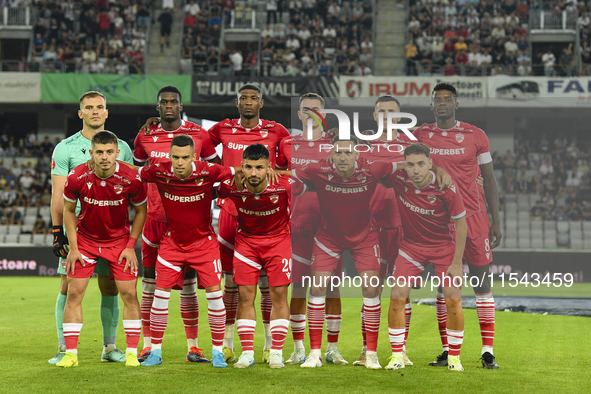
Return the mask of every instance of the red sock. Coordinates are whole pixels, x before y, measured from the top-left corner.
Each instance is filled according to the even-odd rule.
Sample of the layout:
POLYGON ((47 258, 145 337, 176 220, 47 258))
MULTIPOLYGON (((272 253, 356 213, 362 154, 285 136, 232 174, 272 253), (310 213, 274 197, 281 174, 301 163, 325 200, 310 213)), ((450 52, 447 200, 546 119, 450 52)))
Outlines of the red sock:
POLYGON ((480 326, 482 341, 482 345, 485 346, 493 347, 495 326, 495 304, 492 292, 489 292, 485 294, 476 294, 476 308, 480 326))
POLYGON ((137 349, 140 337, 141 329, 141 320, 123 320, 123 325, 126 336, 127 348, 130 349, 137 349))
POLYGON ((325 317, 326 321, 327 341, 329 343, 334 343, 338 342, 341 324, 342 319, 342 315, 332 315, 326 314, 325 317))
POLYGON ((84 324, 78 323, 63 323, 63 329, 64 337, 66 345, 66 350, 69 351, 73 350, 77 350, 78 340, 82 326, 84 324))
POLYGON ((142 278, 142 286, 143 290, 141 302, 141 311, 142 327, 144 338, 148 338, 151 337, 150 322, 150 316, 152 305, 154 299, 155 283, 155 279, 149 278, 142 278))
POLYGON ((447 329, 447 335, 449 342, 449 356, 459 356, 460 354, 461 346, 463 341, 464 331, 459 331, 447 329))
POLYGON ((289 325, 289 321, 286 319, 275 319, 270 322, 270 327, 272 338, 272 345, 271 349, 276 350, 282 350, 287 333, 289 325))
POLYGON ((438 326, 442 345, 443 350, 445 351, 449 349, 447 333, 446 328, 447 308, 445 303, 445 299, 444 295, 438 292, 436 298, 436 310, 438 326))
POLYGON ((271 299, 268 284, 265 288, 265 286, 259 287, 261 293, 260 304, 263 324, 270 324, 270 319, 272 307, 272 303, 271 299))
POLYGON ((363 308, 363 304, 362 306, 361 315, 361 327, 363 346, 366 347, 367 347, 367 338, 365 324, 365 320, 363 308))
POLYGON ((406 330, 403 328, 397 328, 389 327, 389 337, 391 345, 392 351, 394 353, 399 353, 403 352, 403 348, 405 343, 405 338, 404 340, 406 330))
POLYGON ((198 323, 199 313, 198 302, 196 294, 196 278, 191 278, 189 279, 185 279, 183 288, 180 292, 180 310, 185 329, 187 340, 194 340, 198 338, 198 323))
POLYGON ((363 303, 365 322, 365 326, 367 334, 367 351, 373 352, 377 352, 377 347, 379 328, 380 321, 381 315, 381 304, 379 296, 374 298, 363 298, 363 303))
POLYGON ((408 336, 411 318, 412 312, 412 305, 411 303, 407 303, 406 305, 405 303, 405 334, 404 339, 405 343, 406 343, 408 336))
POLYGON ((221 290, 206 293, 208 304, 208 317, 212 338, 212 345, 222 347, 225 333, 226 311, 224 307, 223 298, 221 290))
POLYGON ((308 326, 311 350, 320 350, 322 343, 322 334, 325 317, 325 302, 326 298, 325 296, 319 297, 310 296, 308 302, 307 310, 308 326))
POLYGON ((154 300, 151 311, 150 320, 152 339, 152 347, 160 348, 163 340, 163 336, 168 322, 168 305, 170 297, 170 292, 159 290, 155 290, 154 295, 154 300))
POLYGON ((238 319, 236 322, 238 335, 239 335, 242 348, 242 351, 254 351, 253 343, 254 339, 254 334, 256 326, 256 320, 238 319))
POLYGON ((226 278, 223 296, 223 302, 225 307, 226 313, 226 325, 230 325, 235 324, 237 308, 238 304, 238 287, 233 282, 231 275, 230 278, 226 278))
POLYGON ((293 339, 294 341, 299 340, 304 340, 305 336, 306 318, 306 314, 298 314, 296 315, 290 315, 290 325, 292 333, 293 339))

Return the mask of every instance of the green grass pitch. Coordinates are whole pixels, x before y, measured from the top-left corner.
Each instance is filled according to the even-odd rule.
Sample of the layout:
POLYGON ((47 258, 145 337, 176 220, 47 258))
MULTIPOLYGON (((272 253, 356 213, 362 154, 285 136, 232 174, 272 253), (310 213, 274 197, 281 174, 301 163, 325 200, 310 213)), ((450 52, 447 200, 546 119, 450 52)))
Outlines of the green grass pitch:
MULTIPOLYGON (((85 322, 80 338, 78 368, 62 369, 46 363, 54 355, 57 345, 54 310, 59 283, 59 278, 13 278, 1 277, 0 282, 0 350, 0 392, 44 393, 113 392, 134 392, 271 393, 307 392, 418 393, 500 393, 539 392, 582 393, 591 391, 590 318, 497 312, 495 350, 500 370, 483 370, 479 362, 481 342, 475 310, 466 309, 465 337, 461 357, 465 372, 457 373, 426 365, 441 351, 434 308, 423 305, 414 305, 409 339, 407 346, 409 354, 415 365, 400 371, 370 371, 360 367, 327 365, 318 369, 304 370, 295 365, 272 371, 264 363, 245 370, 213 369, 210 364, 190 364, 185 361, 186 341, 179 310, 179 296, 175 291, 171 298, 169 323, 163 345, 164 365, 157 367, 125 368, 123 364, 100 363, 102 336, 99 315, 99 293, 96 279, 91 280, 83 305, 85 322)), ((357 357, 361 347, 359 314, 361 299, 343 299, 343 320, 338 349, 351 364, 357 357)), ((205 294, 200 290, 200 344, 206 355, 211 355, 211 347, 205 294)), ((388 300, 384 300, 378 352, 381 364, 385 365, 390 354, 386 319, 388 300)), ((589 296, 591 288, 588 284, 577 284, 572 289, 561 291, 560 296, 589 296)), ((263 346, 262 327, 259 316, 255 346, 255 358, 260 361, 263 346)), ((118 346, 125 350, 125 338, 121 322, 118 333, 118 346)), ((289 332, 283 356, 288 357, 294 347, 289 332)), ((235 346, 239 351, 240 347, 236 334, 235 346)), ((496 294, 507 293, 498 288, 496 294)))

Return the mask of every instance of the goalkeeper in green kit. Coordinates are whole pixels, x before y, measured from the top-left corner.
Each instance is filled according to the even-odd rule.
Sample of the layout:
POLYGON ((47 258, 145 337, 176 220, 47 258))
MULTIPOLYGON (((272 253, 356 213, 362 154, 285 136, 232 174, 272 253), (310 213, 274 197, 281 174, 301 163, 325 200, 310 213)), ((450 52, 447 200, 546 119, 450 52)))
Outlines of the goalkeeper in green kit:
MULTIPOLYGON (((83 122, 82 130, 62 141, 55 147, 52 157, 51 170, 52 189, 51 214, 53 225, 53 253, 60 258, 57 272, 61 275, 60 291, 57 298, 55 310, 59 344, 58 352, 48 363, 55 364, 59 362, 65 354, 66 347, 63 332, 63 313, 66 301, 68 285, 66 272, 62 265, 62 259, 66 257, 69 251, 68 240, 63 228, 63 196, 65 180, 69 172, 79 165, 87 162, 90 158, 91 140, 96 133, 103 130, 108 114, 106 106, 106 98, 100 92, 90 91, 83 94, 80 99, 80 108, 77 114, 83 122)), ((95 271, 98 275, 98 282, 101 293, 100 315, 103 329, 103 349, 101 361, 106 362, 125 362, 125 354, 120 350, 116 348, 116 333, 119 317, 118 291, 114 281, 110 277, 110 273, 107 262, 99 259, 95 271)), ((119 139, 120 160, 133 164, 133 158, 131 150, 127 143, 119 139)), ((76 214, 80 212, 80 204, 77 205, 76 214)))

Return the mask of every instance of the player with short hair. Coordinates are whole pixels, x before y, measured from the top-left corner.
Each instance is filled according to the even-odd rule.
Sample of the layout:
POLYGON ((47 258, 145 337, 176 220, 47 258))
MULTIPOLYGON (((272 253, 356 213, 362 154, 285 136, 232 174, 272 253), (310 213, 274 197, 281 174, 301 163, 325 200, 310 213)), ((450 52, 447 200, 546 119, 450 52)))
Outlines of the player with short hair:
MULTIPOLYGON (((188 121, 182 120, 180 114, 183 108, 181 91, 173 86, 165 86, 158 91, 157 98, 157 108, 160 116, 160 123, 150 127, 149 134, 141 132, 136 136, 134 144, 134 159, 139 165, 147 164, 151 165, 169 160, 170 142, 176 135, 190 135, 194 139, 196 155, 205 161, 221 163, 207 131, 200 126, 188 121)), ((141 363, 149 356, 151 345, 150 314, 154 298, 154 293, 156 285, 156 263, 160 242, 166 230, 166 218, 157 185, 152 183, 147 185, 148 189, 148 217, 142 233, 142 263, 144 267, 142 283, 143 292, 141 305, 144 345, 139 357, 141 363)), ((190 362, 209 362, 198 346, 198 320, 199 312, 196 291, 196 279, 194 270, 189 269, 186 273, 183 285, 180 291, 180 307, 186 335, 188 351, 186 360, 190 362)))
POLYGON ((404 368, 405 364, 403 351, 406 339, 405 306, 412 287, 420 283, 420 275, 429 263, 434 266, 436 274, 441 280, 446 304, 450 314, 447 330, 450 348, 448 360, 448 369, 455 371, 463 371, 459 356, 463 339, 464 321, 461 299, 462 267, 462 259, 466 238, 466 214, 461 195, 455 184, 442 191, 438 189, 428 147, 420 142, 406 147, 404 154, 407 169, 393 173, 389 180, 394 188, 400 213, 404 235, 402 239, 392 275, 393 281, 388 319, 389 335, 393 353, 385 370, 395 370, 404 368))
MULTIPOLYGON (((307 287, 303 282, 303 277, 310 277, 310 264, 314 239, 321 218, 318 199, 315 193, 306 193, 292 199, 292 217, 291 221, 292 241, 292 284, 290 306, 290 325, 294 341, 294 350, 286 364, 301 364, 307 359, 304 344, 304 337, 306 326, 306 297, 307 287)), ((278 154, 281 162, 288 162, 288 170, 295 169, 302 169, 310 163, 330 155, 330 151, 322 150, 322 145, 331 143, 331 136, 324 131, 320 123, 313 120, 312 115, 325 116, 322 110, 325 106, 325 99, 316 93, 305 93, 300 96, 298 116, 302 123, 303 134, 286 138, 281 141, 278 154), (308 135, 308 120, 312 121, 312 134, 308 135)), ((340 294, 339 289, 334 289, 326 299, 327 349, 324 359, 329 363, 344 365, 349 364, 342 356, 337 348, 342 316, 340 294)))
MULTIPOLYGON (((392 189, 385 188, 381 184, 377 185, 371 201, 371 211, 376 220, 379 231, 380 250, 381 256, 380 275, 382 279, 388 277, 393 269, 394 263, 398 255, 399 244, 402 237, 402 226, 396 200, 396 195, 392 189)), ((394 163, 404 161, 404 149, 414 142, 403 133, 398 133, 395 128, 392 132, 392 140, 388 139, 387 131, 388 121, 388 113, 400 113, 401 106, 398 99, 390 95, 379 96, 374 105, 373 117, 378 127, 383 129, 379 139, 371 141, 370 149, 360 155, 371 161, 381 161, 394 163)), ((366 332, 362 307, 361 319, 363 343, 362 352, 353 365, 364 366, 367 348, 366 341, 366 332)), ((405 305, 406 327, 406 337, 410 324, 412 308, 409 298, 405 305)), ((413 365, 406 353, 406 347, 403 352, 405 365, 413 365)), ((393 118, 394 123, 399 122, 401 118, 393 118)))
POLYGON ((66 345, 66 354, 56 365, 62 367, 78 366, 77 344, 82 326, 82 301, 91 276, 94 272, 98 258, 104 258, 108 263, 124 303, 123 324, 127 339, 126 366, 136 367, 140 365, 137 359, 137 346, 141 332, 140 308, 137 298, 137 281, 138 263, 134 249, 146 217, 146 204, 147 198, 143 185, 137 178, 136 172, 116 162, 120 152, 117 137, 111 131, 99 131, 93 137, 90 153, 95 163, 94 170, 89 170, 86 164, 79 165, 70 172, 65 183, 63 221, 69 236, 70 250, 64 264, 64 268, 68 274, 68 293, 64 311, 63 326, 66 345), (130 233, 130 225, 128 215, 128 199, 133 203, 135 211, 134 225, 130 233), (81 204, 80 214, 76 216, 77 201, 81 204))
MULTIPOLYGON (((70 171, 79 165, 85 163, 90 159, 91 141, 96 133, 103 130, 108 114, 106 99, 100 92, 89 91, 80 96, 78 115, 83 122, 82 130, 63 140, 56 146, 52 155, 51 172, 52 187, 51 214, 53 225, 53 253, 60 258, 57 271, 61 276, 60 290, 56 302, 55 314, 59 345, 57 353, 48 363, 55 364, 61 360, 65 354, 66 346, 63 331, 63 313, 66 301, 68 284, 67 279, 67 273, 62 266, 63 260, 67 255, 69 249, 67 236, 63 228, 63 194, 66 178, 70 171)), ((116 348, 116 334, 119 317, 118 291, 114 281, 110 278, 111 274, 106 260, 99 259, 96 268, 99 288, 101 292, 100 314, 103 331, 103 352, 100 360, 105 361, 125 362, 125 354, 120 350, 116 348)), ((124 140, 118 140, 118 146, 120 150, 120 160, 132 163, 132 156, 130 148, 124 140)), ((76 212, 80 211, 79 204, 76 212)))
POLYGON ((253 343, 256 321, 254 302, 260 272, 264 268, 267 275, 272 303, 270 326, 272 341, 268 362, 271 369, 284 368, 282 350, 289 326, 289 307, 287 299, 288 287, 291 282, 291 237, 289 228, 291 185, 291 179, 287 176, 280 177, 276 183, 271 185, 267 179, 269 164, 269 151, 263 144, 251 144, 243 153, 242 172, 245 179, 244 187, 239 190, 229 179, 223 182, 218 189, 219 198, 228 198, 236 204, 238 227, 235 241, 234 262, 234 281, 239 287, 239 301, 236 324, 242 347, 242 353, 233 368, 245 368, 255 365, 253 343))
MULTIPOLYGON (((244 84, 237 93, 236 105, 240 115, 240 119, 224 119, 208 129, 214 146, 223 144, 222 161, 223 166, 240 166, 242 162, 242 154, 247 147, 255 143, 263 143, 270 153, 271 174, 276 164, 278 147, 281 140, 290 134, 282 124, 260 118, 260 110, 264 104, 262 92, 258 86, 251 84, 244 84)), ((238 291, 237 286, 233 281, 233 266, 234 242, 237 226, 237 213, 236 208, 231 200, 217 199, 221 210, 218 223, 218 240, 220 244, 220 252, 224 277, 224 302, 227 312, 226 329, 224 343, 224 354, 228 362, 235 359, 233 348, 234 329, 238 299, 238 291)), ((267 276, 261 271, 259 286, 261 293, 261 308, 265 339, 263 358, 264 362, 268 361, 269 353, 272 346, 272 336, 270 328, 270 317, 272 305, 267 276)), ((285 168, 288 163, 278 163, 279 167, 285 168)))
POLYGON ((167 230, 161 240, 156 267, 157 276, 155 293, 150 316, 151 340, 152 349, 150 354, 141 366, 153 366, 162 364, 162 340, 168 321, 168 306, 171 288, 182 288, 185 270, 189 267, 194 269, 198 274, 200 286, 205 288, 208 304, 208 318, 212 336, 212 366, 217 367, 227 367, 222 351, 224 328, 226 317, 220 284, 222 275, 218 244, 211 223, 211 208, 213 183, 232 177, 237 169, 223 167, 216 164, 196 161, 195 142, 193 137, 180 134, 171 139, 169 160, 138 168, 141 181, 148 183, 156 183, 166 215, 167 230))
MULTIPOLYGON (((413 132, 418 140, 431 148, 431 157, 434 164, 444 167, 456 181, 466 208, 466 218, 468 230, 466 245, 463 259, 469 264, 470 274, 482 279, 479 287, 473 287, 476 298, 476 306, 482 338, 481 362, 485 369, 498 369, 493 351, 495 306, 488 274, 492 256, 491 251, 500 244, 502 236, 498 211, 499 206, 497 185, 494 175, 492 157, 490 153, 489 141, 484 131, 470 124, 456 120, 455 113, 459 106, 455 86, 445 83, 440 83, 432 90, 430 106, 437 123, 423 125, 413 132), (475 179, 481 174, 483 178, 484 194, 475 179), (486 203, 492 216, 492 223, 490 225, 486 209, 486 203)), ((448 347, 446 333, 446 307, 443 295, 438 291, 436 306, 439 328, 444 352, 429 364, 435 366, 447 366, 448 347)))

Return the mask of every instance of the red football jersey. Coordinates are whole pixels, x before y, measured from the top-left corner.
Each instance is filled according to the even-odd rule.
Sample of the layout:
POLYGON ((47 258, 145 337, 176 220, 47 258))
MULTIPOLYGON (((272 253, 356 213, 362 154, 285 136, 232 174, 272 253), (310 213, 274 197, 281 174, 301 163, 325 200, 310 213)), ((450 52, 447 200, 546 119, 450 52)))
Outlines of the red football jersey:
POLYGON ((116 163, 115 173, 105 179, 99 178, 93 170, 89 170, 86 164, 79 165, 68 174, 65 184, 63 197, 68 201, 74 203, 80 200, 81 210, 77 218, 77 232, 84 236, 90 246, 103 247, 129 236, 130 226, 128 215, 128 200, 131 199, 132 203, 137 206, 146 202, 147 196, 144 188, 137 176, 137 172, 123 164, 116 163))
MULTIPOLYGON (((142 132, 138 133, 134 142, 134 160, 140 163, 148 162, 150 165, 163 162, 169 160, 170 145, 172 138, 177 135, 182 134, 190 135, 195 140, 195 154, 203 160, 210 160, 216 157, 216 151, 206 130, 200 126, 188 121, 181 120, 181 125, 177 130, 171 131, 166 131, 162 129, 161 124, 155 126, 151 126, 151 135, 146 135, 142 132)), ((148 216, 157 221, 162 222, 166 221, 165 213, 156 184, 148 184, 148 216)))
POLYGON ((422 248, 431 247, 439 247, 443 244, 453 243, 455 239, 455 227, 452 219, 458 219, 466 215, 466 210, 463 203, 461 194, 454 183, 447 189, 439 192, 435 174, 431 171, 432 179, 431 183, 420 189, 415 186, 404 169, 391 175, 389 181, 393 186, 397 196, 397 200, 402 222, 404 241, 418 246, 422 248))
MULTIPOLYGON (((209 133, 214 146, 223 145, 222 161, 222 165, 235 167, 242 165, 242 156, 245 149, 251 144, 260 143, 266 146, 270 153, 270 163, 273 168, 276 164, 278 147, 281 140, 290 135, 286 128, 280 124, 271 121, 260 119, 258 125, 251 129, 247 129, 241 126, 240 119, 225 119, 212 126, 209 130, 209 133)), ((236 207, 229 201, 218 200, 218 205, 232 215, 237 216, 236 207)), ((285 167, 288 163, 278 163, 278 167, 285 167)))
MULTIPOLYGON (((392 188, 385 189, 381 184, 378 184, 371 201, 371 207, 372 213, 377 223, 378 227, 389 228, 401 227, 401 221, 395 194, 392 188)), ((405 162, 403 149, 415 142, 408 138, 405 134, 399 133, 396 138, 391 141, 386 142, 382 141, 373 141, 367 152, 361 153, 361 156, 371 161, 380 161, 392 163, 405 162)))
POLYGON ((323 225, 329 234, 352 236, 367 228, 374 221, 370 207, 370 202, 378 181, 394 172, 396 168, 393 164, 382 162, 369 162, 363 158, 356 160, 354 173, 346 180, 338 174, 334 165, 324 158, 318 163, 310 163, 306 168, 293 171, 294 176, 304 184, 309 183, 314 185, 318 196, 323 225))
MULTIPOLYGON (((311 163, 316 163, 330 155, 332 149, 327 149, 322 145, 331 145, 331 138, 327 133, 323 133, 321 137, 317 140, 307 140, 301 135, 293 136, 283 139, 279 146, 278 159, 283 158, 288 164, 289 169, 301 170, 306 167, 311 163)), ((309 228, 306 225, 311 219, 311 216, 320 218, 320 211, 318 199, 316 193, 305 193, 302 195, 294 196, 292 202, 292 224, 301 229, 309 228)), ((314 228, 315 226, 309 227, 314 228)))
POLYGON ((266 189, 263 192, 256 194, 250 191, 245 185, 242 191, 237 190, 231 179, 227 180, 220 184, 218 191, 219 198, 229 198, 235 204, 238 214, 238 224, 237 233, 246 233, 258 236, 274 236, 282 234, 287 234, 289 231, 289 218, 290 214, 289 209, 292 182, 290 176, 281 176, 276 184, 272 185, 268 184, 266 189))
POLYGON ((453 128, 446 130, 439 129, 435 124, 424 124, 413 132, 420 142, 430 147, 433 164, 446 170, 459 187, 467 212, 467 217, 481 211, 486 212, 486 208, 483 191, 476 183, 476 179, 480 174, 480 166, 493 161, 490 152, 489 141, 484 131, 467 123, 458 121, 453 128))
POLYGON ((184 179, 180 179, 175 175, 170 161, 139 168, 139 174, 142 181, 156 184, 158 188, 166 215, 166 222, 174 241, 179 244, 190 244, 209 236, 216 237, 211 224, 211 205, 213 184, 234 175, 233 168, 225 167, 212 163, 197 161, 192 163, 192 174, 184 179))

